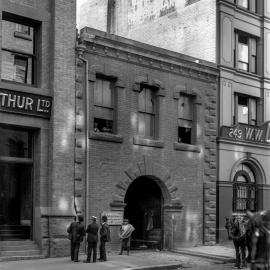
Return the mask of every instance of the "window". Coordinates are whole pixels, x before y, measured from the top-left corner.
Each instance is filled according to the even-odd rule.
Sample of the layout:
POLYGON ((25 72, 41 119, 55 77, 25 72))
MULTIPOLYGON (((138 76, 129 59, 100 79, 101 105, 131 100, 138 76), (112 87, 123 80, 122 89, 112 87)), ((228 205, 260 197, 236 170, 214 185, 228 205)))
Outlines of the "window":
POLYGON ((238 95, 238 93, 235 97, 236 110, 235 113, 236 116, 235 123, 240 123, 252 125, 256 125, 257 123, 257 100, 254 98, 248 96, 242 95, 238 95))
POLYGON ((253 12, 257 12, 257 0, 234 0, 235 4, 241 7, 249 10, 253 12))
POLYGON ((193 107, 193 102, 191 97, 186 95, 180 95, 180 97, 178 101, 178 142, 181 143, 191 144, 192 142, 192 137, 193 107))
POLYGON ((256 209, 256 190, 255 177, 252 171, 248 166, 244 164, 240 164, 239 167, 241 167, 239 171, 235 174, 233 188, 233 211, 236 212, 246 212, 246 210, 255 211, 256 209))
POLYGON ((114 100, 113 85, 113 81, 101 78, 97 78, 95 83, 94 90, 94 131, 96 132, 100 132, 113 133, 115 129, 114 118, 114 100))
POLYGON ((29 26, 21 24, 16 24, 16 31, 20 33, 22 33, 26 35, 30 35, 31 31, 31 28, 29 26))
POLYGON ((14 82, 33 85, 35 81, 34 75, 36 58, 35 54, 34 37, 34 27, 3 19, 2 24, 2 62, 1 64, 2 68, 1 79, 14 82), (19 33, 21 35, 15 35, 15 33, 19 33), (23 38, 26 36, 28 38, 23 38))
POLYGON ((154 138, 155 134, 155 122, 156 102, 155 89, 145 86, 141 86, 141 90, 139 94, 138 107, 139 107, 138 118, 138 132, 139 136, 144 137, 154 138))
POLYGON ((235 65, 237 69, 242 70, 247 72, 256 73, 257 71, 257 67, 256 69, 257 63, 257 43, 256 39, 251 37, 246 34, 238 32, 236 32, 235 57, 235 65))

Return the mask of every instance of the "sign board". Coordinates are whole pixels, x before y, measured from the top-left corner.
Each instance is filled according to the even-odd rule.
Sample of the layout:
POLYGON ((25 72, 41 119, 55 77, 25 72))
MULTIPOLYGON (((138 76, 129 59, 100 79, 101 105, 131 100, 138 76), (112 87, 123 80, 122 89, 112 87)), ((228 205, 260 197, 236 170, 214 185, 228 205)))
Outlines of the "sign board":
POLYGON ((261 126, 255 126, 243 124, 239 124, 235 126, 230 127, 226 126, 222 126, 221 129, 221 137, 230 139, 236 141, 243 141, 270 145, 270 122, 266 122, 261 126))
POLYGON ((23 114, 46 118, 50 118, 52 103, 52 98, 50 97, 17 91, 2 89, 0 89, 0 111, 23 114))
POLYGON ((107 216, 107 224, 110 225, 122 225, 123 221, 123 212, 112 211, 110 212, 103 212, 102 211, 101 216, 107 216))

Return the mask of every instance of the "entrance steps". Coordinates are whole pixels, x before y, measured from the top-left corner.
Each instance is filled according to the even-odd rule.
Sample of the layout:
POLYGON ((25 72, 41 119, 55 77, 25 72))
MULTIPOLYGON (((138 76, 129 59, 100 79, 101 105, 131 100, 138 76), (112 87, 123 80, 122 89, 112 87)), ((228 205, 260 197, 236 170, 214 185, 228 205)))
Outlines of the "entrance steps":
POLYGON ((27 259, 37 259, 44 258, 44 256, 40 254, 40 251, 37 245, 34 241, 28 240, 15 240, 13 241, 0 241, 0 261, 24 260, 27 259))
POLYGON ((30 237, 30 226, 16 225, 0 225, 0 241, 16 240, 21 239, 29 239, 30 237))

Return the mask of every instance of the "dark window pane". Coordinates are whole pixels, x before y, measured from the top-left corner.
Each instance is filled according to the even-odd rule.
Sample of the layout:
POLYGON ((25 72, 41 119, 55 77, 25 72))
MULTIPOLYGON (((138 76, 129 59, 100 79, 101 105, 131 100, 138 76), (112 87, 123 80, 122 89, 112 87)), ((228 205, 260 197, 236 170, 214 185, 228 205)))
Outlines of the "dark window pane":
POLYGON ((32 84, 32 74, 33 58, 30 56, 25 56, 17 55, 13 53, 8 51, 2 50, 2 67, 1 78, 4 80, 14 81, 16 82, 23 83, 32 84))
POLYGON ((191 144, 191 128, 183 127, 178 127, 178 142, 182 143, 191 144))
POLYGON ((94 131, 96 132, 100 132, 113 133, 113 122, 112 120, 108 120, 99 118, 94 118, 94 131))
POLYGON ((17 157, 27 158, 31 158, 32 154, 31 147, 31 143, 32 137, 30 132, 21 130, 5 128, 4 127, 0 127, 0 155, 2 156, 17 157))

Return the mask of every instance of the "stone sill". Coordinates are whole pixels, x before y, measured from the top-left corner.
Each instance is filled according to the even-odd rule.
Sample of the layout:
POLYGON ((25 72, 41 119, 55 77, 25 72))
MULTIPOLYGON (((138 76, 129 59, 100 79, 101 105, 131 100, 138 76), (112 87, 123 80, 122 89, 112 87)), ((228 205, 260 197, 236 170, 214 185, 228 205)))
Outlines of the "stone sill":
POLYGON ((196 145, 185 144, 183 143, 174 142, 174 149, 177 151, 186 151, 200 153, 201 151, 200 147, 196 145))
POLYGON ((137 145, 153 147, 160 148, 164 148, 164 142, 160 140, 151 139, 143 138, 142 138, 138 136, 134 136, 133 139, 133 144, 137 145))
POLYGON ((89 134, 89 138, 93 140, 107 141, 109 142, 122 143, 123 141, 123 137, 120 135, 115 134, 98 132, 90 131, 89 134))

